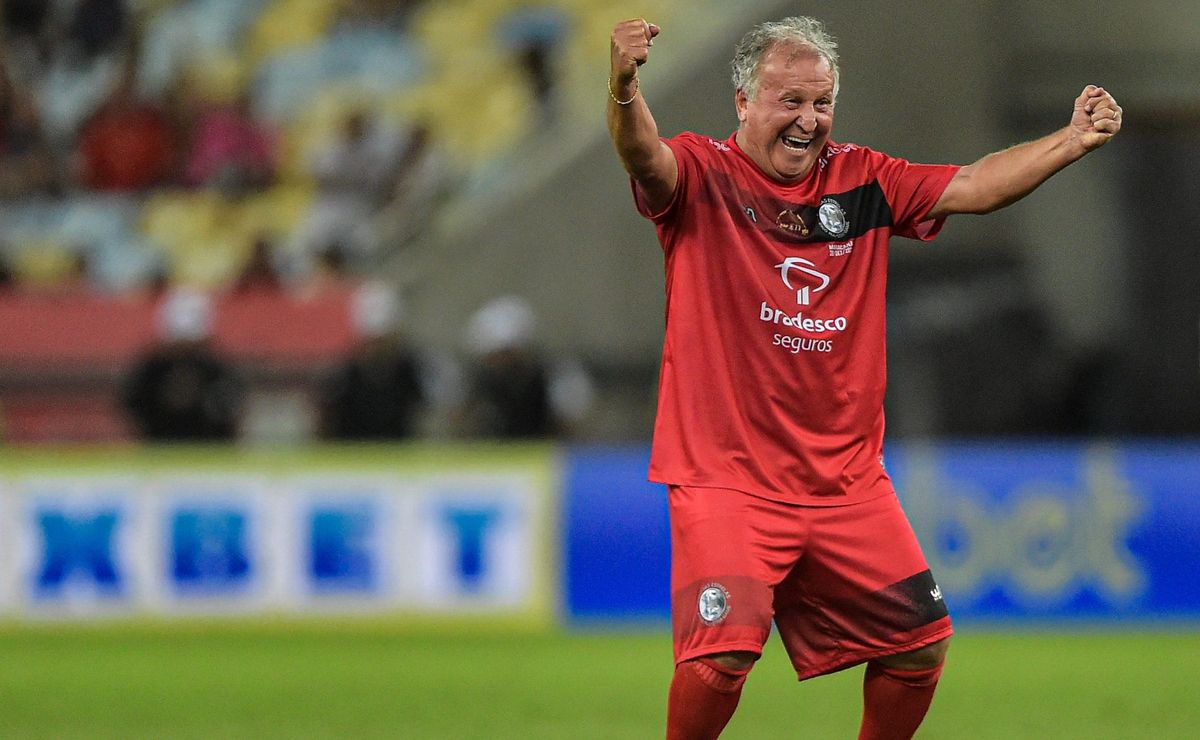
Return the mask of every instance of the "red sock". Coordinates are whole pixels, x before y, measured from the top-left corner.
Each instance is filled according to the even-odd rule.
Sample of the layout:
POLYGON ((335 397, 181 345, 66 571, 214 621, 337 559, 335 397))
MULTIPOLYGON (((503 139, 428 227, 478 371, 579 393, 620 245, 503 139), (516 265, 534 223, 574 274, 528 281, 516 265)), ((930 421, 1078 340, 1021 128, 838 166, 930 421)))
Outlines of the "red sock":
POLYGON ((719 736, 736 709, 749 667, 740 671, 726 668, 709 659, 702 658, 680 663, 676 668, 669 692, 666 740, 714 740, 719 736))
POLYGON ((942 671, 942 665, 923 670, 902 670, 888 667, 876 662, 869 662, 864 677, 864 708, 859 740, 908 740, 912 738, 923 719, 931 703, 937 683, 942 671))

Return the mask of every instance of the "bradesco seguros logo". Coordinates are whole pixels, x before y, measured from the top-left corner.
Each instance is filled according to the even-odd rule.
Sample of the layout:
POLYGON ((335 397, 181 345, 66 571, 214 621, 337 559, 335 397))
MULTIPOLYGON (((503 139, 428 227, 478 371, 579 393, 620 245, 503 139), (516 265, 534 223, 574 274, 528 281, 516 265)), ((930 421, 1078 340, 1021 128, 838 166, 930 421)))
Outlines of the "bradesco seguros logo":
POLYGON ((798 257, 788 257, 775 267, 780 270, 780 275, 783 282, 788 288, 796 291, 796 300, 799 305, 807 306, 811 304, 811 294, 823 290, 828 287, 831 281, 829 276, 817 270, 814 263, 806 259, 798 257), (797 279, 797 285, 793 285, 791 274, 794 270, 801 274, 797 279))
MULTIPOLYGON (((804 311, 797 311, 793 314, 763 301, 760 307, 759 320, 780 326, 800 330, 804 335, 778 333, 773 336, 772 343, 796 353, 803 351, 830 352, 833 348, 833 339, 807 336, 813 334, 823 335, 833 332, 841 332, 847 329, 848 321, 844 315, 827 319, 804 316, 804 311)), ((831 285, 831 277, 818 270, 813 262, 799 257, 788 257, 774 267, 779 270, 780 279, 788 289, 795 291, 796 303, 801 306, 810 306, 814 295, 826 289, 831 285)))

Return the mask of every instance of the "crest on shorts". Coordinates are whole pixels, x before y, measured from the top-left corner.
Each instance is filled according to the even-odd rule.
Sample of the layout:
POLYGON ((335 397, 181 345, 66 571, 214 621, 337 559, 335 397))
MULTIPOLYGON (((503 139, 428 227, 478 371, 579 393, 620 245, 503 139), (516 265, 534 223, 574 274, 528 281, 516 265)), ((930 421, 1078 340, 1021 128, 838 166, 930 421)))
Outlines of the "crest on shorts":
POLYGON ((835 239, 839 239, 845 236, 849 231, 849 222, 845 212, 841 205, 832 198, 824 198, 818 209, 818 218, 821 226, 825 232, 835 239))
POLYGON ((698 601, 699 616, 705 624, 712 625, 721 622, 728 615, 730 608, 729 602, 730 600, 728 591, 721 584, 713 583, 708 585, 701 591, 698 601))

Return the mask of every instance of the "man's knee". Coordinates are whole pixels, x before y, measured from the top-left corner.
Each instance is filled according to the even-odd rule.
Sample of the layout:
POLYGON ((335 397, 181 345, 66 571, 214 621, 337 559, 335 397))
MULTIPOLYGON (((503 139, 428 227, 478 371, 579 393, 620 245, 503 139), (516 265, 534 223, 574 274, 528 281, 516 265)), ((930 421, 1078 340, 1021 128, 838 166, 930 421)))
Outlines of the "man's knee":
POLYGON ((710 688, 722 693, 733 694, 740 692, 748 674, 758 656, 750 652, 737 651, 706 655, 680 663, 676 669, 676 683, 681 676, 693 675, 710 688))
POLYGON ((888 667, 903 670, 922 670, 936 667, 943 664, 949 647, 949 637, 909 652, 878 658, 878 662, 888 667))
POLYGON ((729 671, 738 672, 748 672, 760 656, 756 653, 745 651, 731 651, 703 656, 703 660, 708 660, 729 671))

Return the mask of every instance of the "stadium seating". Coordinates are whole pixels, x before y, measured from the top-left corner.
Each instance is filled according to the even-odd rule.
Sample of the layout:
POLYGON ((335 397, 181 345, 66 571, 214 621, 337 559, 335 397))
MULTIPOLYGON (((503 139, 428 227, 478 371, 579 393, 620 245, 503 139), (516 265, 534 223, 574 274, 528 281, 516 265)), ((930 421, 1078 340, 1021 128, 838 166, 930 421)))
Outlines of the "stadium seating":
MULTIPOLYGON (((160 98, 169 94, 174 80, 184 80, 190 93, 211 100, 230 100, 245 88, 253 97, 253 111, 281 132, 281 192, 291 193, 287 219, 270 218, 270 230, 277 234, 300 222, 304 188, 312 187, 304 163, 313 150, 327 141, 348 107, 365 105, 393 123, 424 122, 460 182, 497 186, 496 168, 523 138, 538 134, 539 104, 519 60, 520 46, 532 37, 556 44, 563 108, 591 98, 593 72, 608 53, 603 41, 614 18, 649 13, 663 19, 675 10, 675 0, 635 3, 624 0, 443 0, 419 3, 403 30, 340 19, 343 3, 321 0, 194 0, 140 3, 140 90, 160 98)), ((243 205, 209 192, 186 193, 171 191, 113 199, 104 204, 88 193, 67 192, 51 207, 42 202, 12 204, 15 214, 0 225, 0 237, 21 270, 52 280, 64 250, 83 249, 103 288, 121 289, 147 279, 166 267, 167 273, 211 284, 229 276, 238 250, 220 245, 222 234, 244 237, 249 228, 217 226, 230 220, 223 212, 243 205), (55 220, 65 212, 71 216, 61 229, 55 220)), ((53 137, 68 138, 115 77, 114 60, 102 57, 91 68, 73 69, 61 64, 47 69, 40 99, 46 124, 53 137)), ((249 210, 261 214, 263 197, 253 195, 249 210)), ((265 199, 280 201, 276 192, 265 199)))
MULTIPOLYGON (((229 102, 248 93, 253 113, 278 133, 279 167, 275 183, 262 190, 187 189, 174 184, 144 192, 94 194, 70 182, 59 192, 6 201, 0 228, 0 258, 26 291, 0 298, 0 314, 27 324, 38 311, 54 311, 54 326, 33 323, 57 337, 53 347, 102 345, 115 354, 103 363, 85 353, 41 357, 32 342, 7 338, 1 350, 11 388, 38 377, 50 363, 62 361, 67 373, 93 376, 80 387, 105 389, 85 414, 83 397, 38 399, 29 409, 7 398, 8 437, 83 439, 125 432, 113 418, 112 377, 149 329, 142 318, 94 319, 117 306, 145 300, 145 290, 167 280, 224 292, 243 268, 256 239, 269 238, 277 248, 276 263, 287 279, 302 279, 313 255, 298 253, 296 236, 313 206, 316 185, 306 163, 335 136, 348 111, 363 108, 394 127, 425 126, 448 178, 462 188, 505 188, 505 163, 530 137, 555 136, 554 127, 582 119, 548 114, 522 57, 531 42, 552 46, 558 114, 588 100, 585 117, 594 119, 596 69, 604 66, 607 34, 614 19, 642 13, 665 19, 677 6, 676 0, 542 0, 426 0, 399 22, 353 16, 350 3, 315 0, 149 0, 135 4, 139 92, 166 105, 181 93, 200 101, 229 102), (49 288, 63 304, 39 303, 37 296, 49 288), (87 284, 75 299, 62 295, 87 284), (125 322, 126 331, 113 333, 116 321, 125 322)), ((44 70, 37 89, 46 131, 68 170, 78 127, 119 76, 120 59, 110 54, 81 67, 56 61, 44 70)), ((309 359, 333 357, 347 335, 327 320, 313 323, 332 332, 333 342, 309 344, 309 359)), ((246 349, 290 356, 264 329, 245 342, 246 349)), ((230 304, 226 314, 252 318, 250 309, 230 304)))

